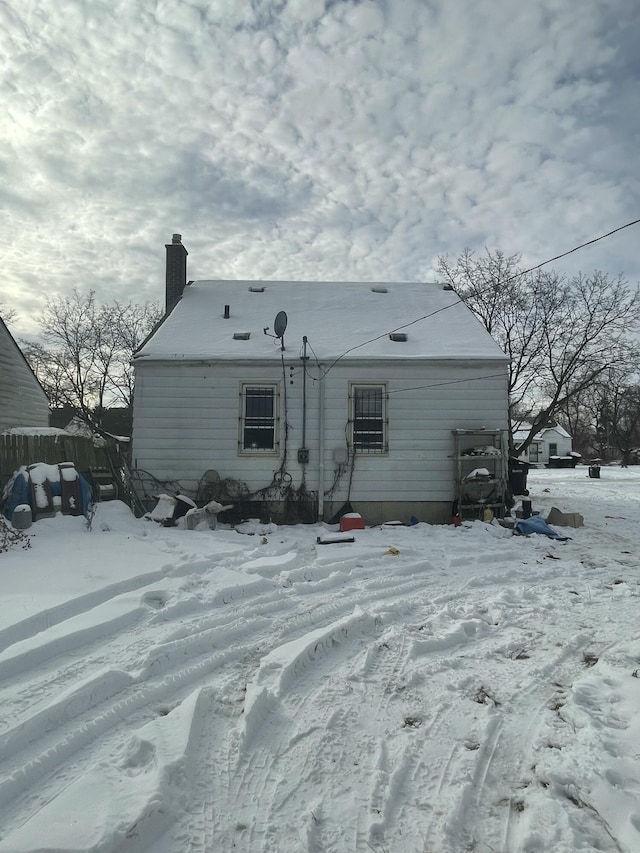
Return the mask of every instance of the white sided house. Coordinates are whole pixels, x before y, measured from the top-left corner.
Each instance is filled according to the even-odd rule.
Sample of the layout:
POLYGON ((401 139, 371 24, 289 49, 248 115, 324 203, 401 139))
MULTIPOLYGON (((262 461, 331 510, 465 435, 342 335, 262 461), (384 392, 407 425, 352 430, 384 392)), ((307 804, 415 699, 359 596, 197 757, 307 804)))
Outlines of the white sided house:
POLYGON ((405 283, 201 281, 175 285, 174 271, 186 271, 186 251, 178 234, 167 248, 167 316, 134 356, 136 378, 133 413, 133 465, 162 481, 176 481, 187 494, 194 495, 206 471, 209 482, 219 479, 217 498, 224 503, 241 502, 247 511, 278 520, 330 520, 347 502, 371 524, 392 520, 450 521, 454 494, 454 430, 482 428, 507 431, 507 357, 453 291, 440 284, 405 283))
POLYGON ((18 427, 49 427, 49 402, 43 389, 4 322, 0 318, 0 431, 18 427))
MULTIPOLYGON (((528 449, 517 457, 531 464, 548 465, 551 459, 556 457, 565 458, 572 454, 572 437, 561 425, 555 425, 543 429, 536 435, 528 449)), ((530 425, 522 424, 514 433, 513 437, 516 444, 525 440, 531 429, 530 425)))

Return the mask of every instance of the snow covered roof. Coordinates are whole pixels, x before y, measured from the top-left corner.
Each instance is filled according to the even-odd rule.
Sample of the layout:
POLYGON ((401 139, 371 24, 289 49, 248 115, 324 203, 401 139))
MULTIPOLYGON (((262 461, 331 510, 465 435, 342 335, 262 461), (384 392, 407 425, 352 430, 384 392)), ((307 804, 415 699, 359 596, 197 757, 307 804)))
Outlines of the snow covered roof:
MULTIPOLYGON (((565 438, 571 438, 571 436, 566 429, 559 425, 548 427, 541 429, 536 435, 534 441, 541 442, 547 432, 554 431, 559 435, 565 438)), ((524 441, 528 436, 531 429, 531 425, 523 422, 513 434, 514 441, 524 441)))
MULTIPOLYGON (((529 436, 529 431, 524 429, 518 429, 513 434, 513 440, 517 443, 525 440, 529 436)), ((537 435, 533 440, 533 443, 540 440, 537 435)))
POLYGON ((565 438, 571 438, 571 437, 567 430, 559 425, 554 426, 545 428, 541 431, 540 436, 544 436, 545 433, 555 431, 559 435, 565 438))
POLYGON ((275 316, 281 311, 286 312, 288 322, 284 336, 286 351, 299 353, 305 335, 312 350, 309 355, 320 360, 334 359, 351 349, 348 358, 507 360, 503 352, 457 295, 440 284, 408 283, 210 281, 196 281, 186 287, 182 298, 170 314, 136 354, 135 359, 216 359, 231 360, 280 358, 280 341, 266 335, 264 328, 273 336, 275 316), (407 340, 390 340, 389 333, 396 331, 407 340))

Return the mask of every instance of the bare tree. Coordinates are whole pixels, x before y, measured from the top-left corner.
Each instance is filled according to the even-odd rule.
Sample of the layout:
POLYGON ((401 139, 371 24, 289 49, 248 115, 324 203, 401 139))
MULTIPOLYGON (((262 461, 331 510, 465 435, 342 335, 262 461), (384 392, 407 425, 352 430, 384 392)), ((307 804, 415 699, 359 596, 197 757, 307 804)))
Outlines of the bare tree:
POLYGON ((21 346, 35 373, 46 391, 53 406, 68 406, 83 420, 97 430, 101 429, 102 413, 109 406, 131 407, 133 392, 133 378, 130 362, 133 353, 161 316, 160 308, 150 303, 124 305, 116 301, 108 305, 98 304, 94 290, 84 295, 75 289, 70 297, 58 297, 51 300, 39 319, 42 343, 21 342, 21 346))
POLYGON ((596 432, 595 427, 596 419, 594 415, 596 408, 594 401, 597 384, 595 383, 582 391, 568 398, 561 407, 560 421, 572 437, 572 443, 573 449, 580 452, 583 457, 590 456, 602 456, 597 450, 596 432))
POLYGON ((625 384, 609 386, 609 398, 604 413, 608 420, 611 442, 620 455, 623 468, 632 462, 633 453, 640 445, 640 388, 638 384, 633 385, 625 384))
POLYGON ((0 303, 0 317, 4 321, 5 325, 9 326, 17 317, 17 313, 14 309, 5 307, 4 303, 0 303))
POLYGON ((598 270, 589 276, 579 275, 568 279, 553 272, 524 273, 520 268, 520 256, 487 251, 479 258, 466 249, 453 263, 445 255, 438 260, 439 272, 477 316, 510 358, 509 381, 510 421, 518 416, 532 425, 525 439, 515 447, 510 427, 510 451, 516 455, 527 449, 537 433, 565 410, 568 402, 610 369, 627 364, 632 352, 638 353, 633 336, 640 322, 640 299, 637 292, 631 291, 622 276, 613 279, 598 270))
POLYGON ((619 456, 623 466, 627 466, 632 460, 634 453, 640 446, 640 384, 637 373, 628 368, 620 369, 612 368, 581 396, 579 416, 583 423, 589 423, 591 430, 591 445, 598 457, 608 460, 619 456))

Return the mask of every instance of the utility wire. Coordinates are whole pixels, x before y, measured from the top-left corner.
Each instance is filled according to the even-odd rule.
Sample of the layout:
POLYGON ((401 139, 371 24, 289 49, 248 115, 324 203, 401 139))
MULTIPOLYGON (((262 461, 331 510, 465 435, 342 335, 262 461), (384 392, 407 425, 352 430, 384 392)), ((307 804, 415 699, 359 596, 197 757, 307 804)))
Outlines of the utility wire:
POLYGON ((506 370, 500 373, 487 374, 480 376, 474 376, 453 380, 449 380, 423 385, 397 389, 387 392, 388 397, 389 395, 410 391, 428 389, 443 386, 467 382, 478 381, 493 378, 507 378, 506 370))
MULTIPOLYGON (((407 328, 426 319, 430 318, 463 302, 463 299, 459 298, 448 305, 442 307, 382 334, 351 347, 336 358, 322 374, 320 378, 324 379, 339 361, 355 350, 384 338, 391 334, 407 328)), ((640 223, 640 218, 638 218, 577 246, 567 251, 546 260, 528 269, 520 271, 501 283, 506 284, 517 278, 539 269, 546 265, 606 238, 624 229, 640 223)), ((479 293, 485 292, 481 289, 479 293)), ((487 286, 486 290, 491 289, 487 286)))
POLYGON ((604 234, 590 240, 565 252, 560 254, 526 270, 520 272, 505 281, 505 283, 510 281, 520 276, 539 269, 549 263, 567 256, 581 249, 598 242, 620 231, 637 224, 640 223, 640 218, 616 228, 604 234))

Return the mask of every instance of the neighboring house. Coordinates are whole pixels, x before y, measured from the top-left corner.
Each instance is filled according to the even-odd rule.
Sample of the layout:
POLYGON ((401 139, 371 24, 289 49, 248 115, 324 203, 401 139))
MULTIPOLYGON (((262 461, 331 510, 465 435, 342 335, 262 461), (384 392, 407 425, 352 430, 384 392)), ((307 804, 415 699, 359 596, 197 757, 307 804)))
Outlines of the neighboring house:
MULTIPOLYGON (((116 407, 104 409, 101 416, 101 428, 110 435, 116 436, 120 438, 125 437, 130 437, 132 427, 131 422, 132 418, 131 409, 123 407, 116 407)), ((67 429, 70 423, 76 418, 75 411, 71 406, 65 405, 51 410, 50 417, 50 425, 67 429)), ((90 429, 89 433, 93 434, 90 429)))
POLYGON ((453 291, 440 284, 401 283, 208 281, 174 282, 175 269, 186 280, 186 251, 176 234, 167 249, 167 315, 134 356, 136 378, 133 413, 133 465, 162 481, 177 481, 185 492, 194 494, 204 473, 213 469, 229 487, 225 498, 244 491, 242 500, 278 520, 296 517, 289 510, 306 506, 309 518, 330 520, 347 501, 371 523, 394 520, 450 521, 454 486, 454 428, 508 430, 507 357, 453 291))
MULTIPOLYGON (((570 435, 563 427, 557 425, 542 429, 536 436, 527 450, 517 457, 532 464, 547 465, 552 457, 568 457, 572 452, 572 439, 570 435)), ((529 434, 531 426, 523 423, 514 433, 514 441, 516 445, 524 441, 529 434)))
POLYGON ((49 423, 49 404, 46 394, 4 322, 0 318, 0 431, 16 427, 47 427, 49 423))

